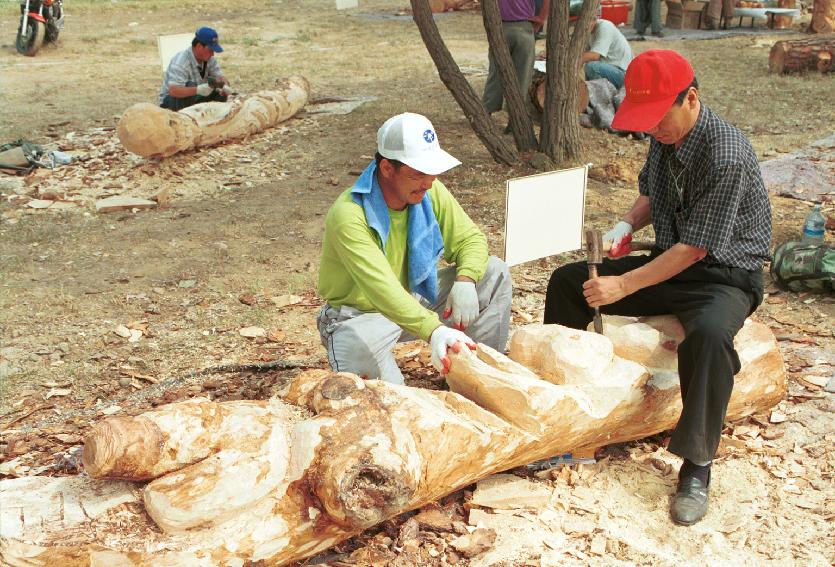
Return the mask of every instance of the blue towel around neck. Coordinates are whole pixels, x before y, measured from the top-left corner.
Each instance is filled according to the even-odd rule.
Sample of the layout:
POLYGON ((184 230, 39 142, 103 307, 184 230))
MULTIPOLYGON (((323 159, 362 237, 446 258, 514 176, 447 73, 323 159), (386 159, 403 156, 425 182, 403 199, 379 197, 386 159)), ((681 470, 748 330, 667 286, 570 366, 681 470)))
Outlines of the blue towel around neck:
MULTIPOLYGON (((408 275, 410 291, 417 293, 433 304, 437 301, 438 290, 437 273, 437 264, 444 251, 444 245, 439 226, 433 210, 428 191, 420 203, 408 206, 407 250, 408 254, 408 275)), ((352 200, 363 207, 368 225, 379 235, 384 253, 390 229, 390 220, 387 206, 376 176, 377 163, 373 160, 356 181, 351 190, 352 200)))

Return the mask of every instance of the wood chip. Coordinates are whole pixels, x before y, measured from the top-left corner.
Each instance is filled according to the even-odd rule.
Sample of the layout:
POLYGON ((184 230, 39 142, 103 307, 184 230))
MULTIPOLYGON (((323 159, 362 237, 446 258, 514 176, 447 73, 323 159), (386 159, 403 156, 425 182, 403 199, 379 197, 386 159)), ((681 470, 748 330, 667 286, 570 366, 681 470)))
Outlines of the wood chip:
POLYGON ((280 308, 285 306, 294 305, 302 302, 303 298, 296 295, 287 294, 285 295, 271 297, 270 300, 275 306, 280 308))
POLYGON ((39 199, 35 199, 26 203, 27 207, 35 209, 45 209, 50 207, 55 201, 49 200, 39 199))
POLYGON ((802 381, 813 385, 821 388, 827 385, 829 378, 825 376, 813 375, 806 375, 800 377, 802 381))
POLYGON ((44 399, 48 399, 52 397, 66 396, 72 393, 72 390, 68 388, 52 388, 44 397, 44 399))
POLYGON ((598 555, 604 555, 606 548, 606 538, 602 534, 598 534, 593 537, 591 542, 589 551, 593 554, 598 555))
POLYGON ((460 536, 450 542, 451 546, 468 558, 474 557, 493 547, 496 539, 496 533, 494 529, 480 528, 471 533, 460 536))
POLYGON ((100 213, 106 213, 126 210, 139 209, 150 209, 158 206, 157 202, 145 199, 122 196, 115 196, 96 201, 96 211, 100 213))
POLYGON ((265 329, 255 326, 250 326, 239 329, 239 333, 240 335, 247 338, 252 338, 265 337, 267 333, 265 329))
POLYGON ((131 338, 131 331, 125 325, 119 324, 113 332, 118 336, 125 338, 131 338))
POLYGON ((785 422, 787 420, 787 416, 783 413, 779 411, 775 410, 770 413, 769 422, 774 424, 781 423, 785 422))

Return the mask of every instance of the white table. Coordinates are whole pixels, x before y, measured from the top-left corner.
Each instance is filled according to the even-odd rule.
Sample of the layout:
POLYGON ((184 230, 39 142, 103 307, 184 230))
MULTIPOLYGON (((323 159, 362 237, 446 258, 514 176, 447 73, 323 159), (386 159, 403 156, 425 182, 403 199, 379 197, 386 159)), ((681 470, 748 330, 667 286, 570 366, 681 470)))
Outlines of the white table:
POLYGON ((733 17, 739 17, 739 27, 742 27, 742 18, 751 17, 751 28, 755 19, 768 19, 768 28, 774 28, 774 15, 782 15, 794 17, 800 17, 800 9, 790 8, 765 7, 763 8, 734 8, 733 17))

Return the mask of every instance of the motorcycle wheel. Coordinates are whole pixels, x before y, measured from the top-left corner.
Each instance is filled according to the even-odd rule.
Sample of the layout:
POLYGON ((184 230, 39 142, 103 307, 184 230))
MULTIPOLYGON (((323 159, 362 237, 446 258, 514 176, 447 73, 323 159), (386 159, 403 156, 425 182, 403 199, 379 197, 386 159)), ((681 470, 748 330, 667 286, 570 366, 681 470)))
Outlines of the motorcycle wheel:
POLYGON ((41 22, 30 17, 26 22, 27 29, 25 35, 23 29, 19 29, 16 40, 16 48, 18 52, 26 56, 34 56, 43 44, 45 35, 45 25, 41 22))

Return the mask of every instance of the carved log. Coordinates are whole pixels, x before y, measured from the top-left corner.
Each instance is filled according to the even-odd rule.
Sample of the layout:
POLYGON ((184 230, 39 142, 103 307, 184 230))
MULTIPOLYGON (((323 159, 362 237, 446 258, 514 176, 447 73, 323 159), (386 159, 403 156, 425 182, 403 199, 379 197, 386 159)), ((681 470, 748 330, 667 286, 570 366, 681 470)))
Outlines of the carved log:
POLYGON ((769 56, 769 71, 776 73, 785 73, 800 72, 808 70, 816 70, 822 73, 831 71, 833 68, 832 59, 835 52, 835 36, 827 36, 808 39, 779 41, 771 49, 769 56))
MULTIPOLYGON (((655 318, 644 323, 607 317, 605 331, 617 341, 615 346, 606 336, 549 325, 533 325, 517 331, 511 343, 511 353, 520 363, 480 345, 476 354, 466 349, 454 356, 448 380, 452 392, 429 391, 321 371, 301 373, 287 385, 280 401, 214 403, 203 399, 173 404, 133 418, 108 419, 94 427, 85 444, 84 460, 93 472, 145 478, 163 474, 143 488, 121 481, 74 478, 24 478, 0 482, 0 560, 7 565, 123 565, 128 566, 279 565, 310 556, 391 516, 422 505, 492 473, 563 452, 646 436, 673 427, 681 410, 673 350, 682 334, 674 318, 655 318), (236 453, 229 460, 218 457, 226 451, 236 453), (651 368, 621 356, 633 356, 651 368)), ((748 321, 735 340, 742 364, 728 412, 729 420, 766 409, 783 397, 787 380, 774 336, 762 325, 748 321)))
POLYGON ((128 151, 144 157, 166 157, 185 150, 217 144, 223 141, 233 139, 260 132, 290 118, 307 104, 310 91, 309 83, 304 77, 294 76, 277 84, 276 89, 238 97, 226 103, 216 102, 202 103, 174 112, 149 103, 136 104, 126 110, 117 125, 117 134, 122 144, 128 151))

